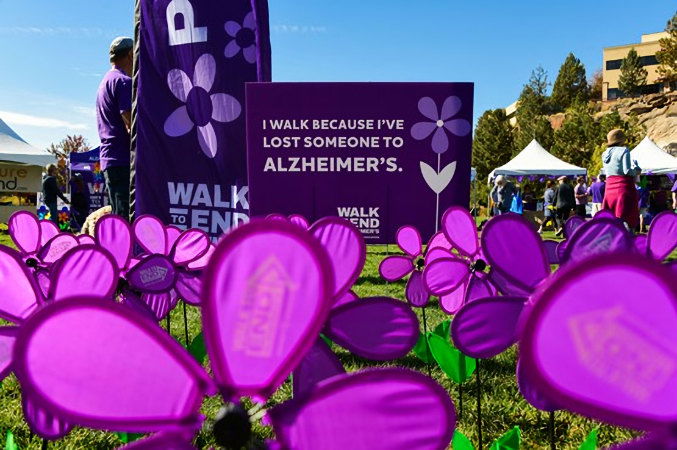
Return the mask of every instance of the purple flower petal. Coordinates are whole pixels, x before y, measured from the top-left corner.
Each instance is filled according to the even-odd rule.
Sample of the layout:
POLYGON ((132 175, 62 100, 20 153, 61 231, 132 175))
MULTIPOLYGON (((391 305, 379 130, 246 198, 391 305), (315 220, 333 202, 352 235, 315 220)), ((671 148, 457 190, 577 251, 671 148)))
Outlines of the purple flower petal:
POLYGON ((414 270, 414 266, 411 258, 404 256, 389 256, 382 261, 379 267, 379 272, 382 278, 388 281, 392 282, 400 280, 414 270))
POLYGON ((523 369, 523 364, 518 360, 516 373, 519 391, 529 404, 542 411, 550 412, 558 410, 559 408, 546 398, 543 395, 529 378, 529 373, 523 369))
POLYGON ((472 131, 472 126, 467 120, 463 119, 455 119, 445 123, 444 127, 450 132, 454 135, 461 137, 466 136, 472 131))
POLYGON ((33 254, 37 252, 41 245, 40 238, 40 226, 37 218, 32 214, 26 211, 20 211, 12 214, 8 222, 8 231, 13 241, 19 250, 25 254, 33 254))
POLYGON ((558 241, 548 240, 544 240, 543 245, 546 251, 548 263, 552 265, 556 265, 559 264, 559 260, 558 247, 560 243, 558 241))
POLYGON ((528 286, 507 276, 501 271, 492 268, 489 274, 489 277, 492 282, 503 295, 511 296, 528 297, 533 293, 535 287, 528 286))
POLYGON ((116 263, 110 253, 97 246, 88 245, 76 247, 66 253, 52 273, 49 294, 49 298, 54 301, 59 301, 76 297, 84 297, 111 300, 118 283, 119 273, 116 263))
POLYGON ((243 27, 252 30, 256 30, 256 22, 255 17, 253 11, 248 13, 245 17, 243 21, 243 27))
POLYGON ((421 114, 422 114, 426 117, 436 123, 440 118, 438 111, 437 106, 432 98, 428 97, 425 97, 420 99, 418 104, 418 108, 421 114))
POLYGON ((218 142, 216 134, 214 129, 211 123, 209 123, 202 127, 198 127, 198 140, 201 148, 203 152, 206 156, 210 158, 214 158, 218 151, 218 142))
POLYGON ((614 253, 619 253, 630 252, 634 250, 634 240, 632 236, 620 221, 613 219, 596 219, 596 220, 588 222, 578 228, 571 240, 567 243, 562 263, 570 264, 584 260, 596 255, 608 255, 614 253))
POLYGON ((294 397, 309 393, 320 382, 337 375, 345 373, 345 369, 337 357, 322 339, 317 339, 297 368, 294 371, 292 379, 294 397))
POLYGON ((11 371, 12 357, 12 352, 18 331, 19 327, 7 326, 5 327, 0 327, 0 381, 5 379, 11 371))
POLYGON ((252 64, 256 63, 257 59, 257 49, 256 45, 252 45, 243 49, 243 55, 245 59, 248 63, 252 64))
POLYGON ((167 240, 165 250, 165 255, 169 255, 176 242, 183 232, 184 231, 175 226, 167 226, 165 229, 167 240))
POLYGON ((454 258, 454 256, 450 251, 443 248, 437 247, 430 250, 426 253, 425 260, 425 264, 426 266, 435 261, 439 259, 448 258, 454 258))
POLYGON ((378 361, 385 361, 404 357, 416 344, 419 334, 419 326, 417 317, 406 303, 391 298, 367 298, 333 309, 324 332, 331 340, 358 356, 378 361))
POLYGON ((427 245, 426 251, 430 252, 432 250, 436 248, 441 248, 447 250, 449 250, 453 247, 446 237, 443 232, 438 232, 431 238, 427 245))
POLYGON ((196 63, 193 78, 193 84, 203 89, 208 92, 210 92, 214 83, 216 71, 216 63, 214 58, 210 53, 205 53, 200 57, 196 63))
POLYGON ((159 254, 164 255, 166 250, 166 244, 167 240, 165 228, 161 221, 157 218, 153 216, 140 216, 134 223, 132 228, 136 241, 143 249, 147 254, 159 254))
POLYGON ((640 254, 644 256, 649 256, 648 243, 648 239, 647 235, 636 235, 634 239, 634 244, 636 251, 640 254))
POLYGON ((77 236, 78 243, 81 245, 95 245, 96 243, 95 239, 92 236, 84 234, 82 235, 77 236))
POLYGON ((300 227, 301 228, 306 230, 310 228, 310 224, 306 218, 300 215, 294 214, 296 215, 292 215, 288 218, 290 222, 300 227))
POLYGON ((443 128, 438 128, 435 132, 433 136, 432 143, 432 148, 434 152, 440 154, 444 153, 448 150, 449 146, 449 141, 446 132, 443 128))
POLYGON ((202 283, 202 279, 200 275, 181 272, 178 277, 176 283, 176 289, 179 295, 185 302, 198 307, 201 303, 202 283))
POLYGON ((424 271, 423 276, 425 284, 429 292, 438 296, 448 294, 454 290, 461 284, 466 281, 469 274, 468 263, 457 258, 445 258, 432 262, 424 271))
POLYGON ((586 220, 579 216, 573 216, 568 219, 565 223, 563 230, 564 237, 568 240, 572 238, 578 228, 579 228, 586 223, 586 220))
POLYGON ((420 256, 422 252, 422 239, 417 229, 411 226, 404 226, 399 229, 396 234, 396 241, 400 248, 407 254, 413 258, 420 256))
POLYGON ((225 30, 229 37, 235 38, 240 30, 241 30, 241 25, 234 21, 229 21, 225 23, 225 30))
POLYGON ((58 227, 53 221, 49 220, 42 220, 39 222, 40 228, 40 245, 44 245, 52 238, 60 233, 60 231, 58 227))
POLYGON ((16 361, 15 372, 23 387, 35 395, 34 402, 58 417, 66 417, 75 424, 87 427, 103 429, 123 429, 132 432, 149 432, 201 426, 200 409, 204 396, 211 391, 212 384, 208 376, 192 357, 170 336, 156 325, 122 305, 98 300, 75 299, 48 305, 35 314, 21 329, 15 347, 19 356, 16 361))
POLYGON ((477 300, 464 305, 452 321, 451 333, 452 339, 457 348, 467 355, 476 358, 491 358, 503 352, 517 341, 517 335, 519 319, 523 311, 526 298, 514 297, 495 297, 477 300))
POLYGON ((66 436, 72 430, 73 426, 64 422, 58 417, 44 408, 37 402, 33 400, 32 396, 28 393, 24 392, 22 398, 22 405, 24 418, 31 431, 45 439, 54 440, 58 440, 66 436))
POLYGON ((460 98, 456 96, 451 96, 446 99, 443 104, 440 119, 446 121, 457 114, 460 110, 462 106, 462 102, 460 98))
POLYGON ((435 122, 419 122, 414 125, 411 130, 411 134, 414 139, 421 140, 427 139, 438 127, 435 122))
POLYGON ((131 288, 137 291, 145 293, 163 294, 169 292, 174 286, 176 282, 177 274, 173 264, 166 256, 157 254, 152 254, 143 259, 126 273, 126 278, 131 288))
POLYGON ((44 263, 48 265, 53 264, 63 257, 69 250, 78 246, 79 244, 78 240, 73 235, 64 233, 54 237, 42 247, 38 253, 38 258, 44 263))
POLYGON ((479 252, 479 242, 476 225, 474 219, 467 210, 461 207, 452 207, 446 211, 442 219, 442 227, 446 237, 453 247, 466 256, 472 258, 479 252))
POLYGON ((465 302, 468 303, 480 299, 494 296, 498 293, 490 280, 486 277, 479 276, 476 274, 472 274, 467 289, 465 302))
POLYGON ((322 436, 322 450, 342 450, 356 448, 354 443, 359 443, 361 448, 399 450, 447 448, 451 440, 456 421, 453 405, 446 391, 431 379, 417 372, 396 368, 365 371, 334 377, 321 383, 307 395, 299 396, 274 408, 269 412, 277 438, 284 448, 292 448, 298 450, 316 450, 318 436, 322 436))
POLYGON ((95 235, 99 245, 111 253, 119 269, 126 269, 132 252, 132 243, 131 230, 128 222, 119 216, 109 215, 99 220, 96 224, 95 229, 95 235))
POLYGON ((179 100, 184 103, 187 101, 188 95, 193 88, 193 84, 187 74, 183 71, 179 69, 173 69, 168 74, 168 86, 173 95, 179 100))
POLYGON ((418 271, 414 271, 408 281, 405 290, 405 297, 410 304, 415 307, 425 307, 428 303, 430 295, 423 281, 423 277, 422 273, 418 271))
POLYGON ((187 106, 181 106, 170 115, 165 122, 164 126, 164 130, 167 135, 171 137, 177 137, 182 136, 190 132, 194 128, 194 124, 188 113, 187 106))
POLYGON ((153 313, 157 321, 160 321, 166 317, 171 310, 172 296, 167 292, 162 293, 146 293, 142 294, 141 299, 149 308, 153 313))
POLYGON ((211 99, 213 108, 212 115, 212 119, 224 123, 231 122, 239 118, 242 112, 242 108, 240 102, 233 96, 226 94, 212 94, 211 99))
POLYGON ((192 229, 182 233, 176 241, 169 256, 177 266, 184 266, 202 257, 209 250, 210 242, 208 235, 204 231, 196 229, 192 229))
POLYGON ((648 235, 648 246, 653 257, 661 262, 677 248, 677 214, 670 211, 666 211, 656 216, 651 224, 648 235))
POLYGON ((231 41, 226 45, 224 53, 226 58, 232 58, 238 54, 240 52, 241 48, 238 43, 237 40, 234 39, 231 41))
POLYGON ((215 250, 215 246, 212 244, 204 255, 198 259, 193 261, 188 264, 187 269, 190 271, 199 271, 204 269, 207 265, 209 261, 215 250))
POLYGON ((461 283, 458 287, 449 293, 441 296, 439 300, 441 309, 446 313, 450 315, 455 315, 465 303, 466 289, 467 285, 465 283, 461 283))
POLYGON ((332 310, 349 303, 360 300, 358 296, 353 291, 349 291, 344 294, 336 298, 335 302, 332 307, 332 310))
POLYGON ((338 296, 351 289, 357 280, 366 262, 366 246, 363 236, 355 226, 347 220, 338 218, 325 218, 317 222, 311 227, 310 232, 322 245, 329 256, 334 272, 335 279, 334 296, 338 296))

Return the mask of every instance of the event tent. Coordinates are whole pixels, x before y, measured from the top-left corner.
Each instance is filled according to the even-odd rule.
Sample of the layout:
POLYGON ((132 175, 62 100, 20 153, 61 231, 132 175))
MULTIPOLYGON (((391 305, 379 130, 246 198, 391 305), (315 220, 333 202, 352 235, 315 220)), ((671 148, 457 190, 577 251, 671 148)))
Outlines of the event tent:
POLYGON ((636 161, 644 174, 650 174, 657 175, 677 173, 677 158, 667 153, 659 147, 647 136, 640 143, 635 149, 631 151, 631 158, 636 161))
POLYGON ((0 162, 11 162, 43 167, 55 161, 54 156, 45 151, 32 146, 25 141, 0 118, 0 162))
POLYGON ((559 159, 546 150, 534 139, 530 144, 508 163, 494 170, 489 176, 490 181, 499 175, 512 176, 546 175, 553 175, 558 176, 565 175, 570 176, 583 175, 587 175, 587 169, 570 164, 559 159))

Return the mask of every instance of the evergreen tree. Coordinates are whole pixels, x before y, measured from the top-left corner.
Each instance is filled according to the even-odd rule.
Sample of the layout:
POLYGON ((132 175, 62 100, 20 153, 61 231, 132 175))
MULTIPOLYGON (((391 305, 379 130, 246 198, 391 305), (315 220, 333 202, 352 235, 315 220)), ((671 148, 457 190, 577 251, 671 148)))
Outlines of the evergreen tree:
POLYGON ((672 82, 677 81, 677 12, 668 22, 667 26, 665 31, 669 33, 669 36, 660 40, 661 50, 656 53, 657 60, 660 64, 657 70, 660 75, 665 81, 672 82))
POLYGON ((488 110, 480 117, 477 123, 473 144, 473 149, 472 166, 477 169, 478 179, 482 180, 486 179, 489 173, 496 168, 510 161, 513 151, 513 143, 512 128, 506 116, 505 112, 501 108, 496 110, 488 110))
POLYGON ((641 92, 641 88, 646 85, 648 72, 642 67, 639 55, 633 47, 621 64, 619 83, 619 87, 625 96, 638 96, 641 92))
POLYGON ((585 68, 579 59, 575 57, 573 53, 569 53, 561 67, 554 85, 551 100, 552 105, 556 112, 563 111, 570 106, 576 101, 587 101, 589 96, 585 68))
POLYGON ((589 88, 588 88, 590 100, 597 101, 602 101, 603 97, 603 72, 600 68, 593 75, 589 83, 589 88))
POLYGON ((587 167, 591 164, 592 155, 596 145, 599 134, 598 127, 600 126, 595 121, 591 110, 585 102, 579 100, 572 105, 566 112, 566 117, 561 127, 554 134, 554 140, 553 153, 561 159, 572 164, 582 167, 587 167))
POLYGON ((520 151, 528 145, 533 139, 537 139, 545 148, 551 147, 553 143, 553 130, 547 115, 551 112, 549 100, 547 96, 547 89, 549 85, 546 71, 541 67, 539 67, 532 72, 529 82, 525 85, 518 101, 518 106, 516 115, 517 121, 517 126, 515 138, 515 153, 520 151))

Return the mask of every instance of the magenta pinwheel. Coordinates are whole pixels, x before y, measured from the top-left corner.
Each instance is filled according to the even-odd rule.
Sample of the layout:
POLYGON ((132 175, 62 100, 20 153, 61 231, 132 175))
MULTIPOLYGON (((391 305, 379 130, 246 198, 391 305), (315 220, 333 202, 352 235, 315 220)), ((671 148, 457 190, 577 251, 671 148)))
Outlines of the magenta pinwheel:
POLYGON ((24 259, 32 267, 38 269, 46 269, 57 261, 69 250, 80 244, 76 237, 68 233, 61 233, 54 222, 43 220, 39 220, 31 213, 24 211, 20 211, 13 214, 8 221, 8 229, 10 236, 24 259))
MULTIPOLYGON (((219 391, 227 405, 213 426, 217 443, 230 449, 245 446, 251 437, 251 419, 238 403, 241 396, 250 396, 260 401, 268 399, 310 349, 329 316, 336 286, 329 257, 318 241, 292 224, 270 221, 255 221, 228 234, 217 247, 206 271, 203 325, 214 379, 173 339, 149 319, 117 303, 81 298, 50 304, 31 316, 20 329, 16 342, 15 371, 23 389, 34 393, 36 402, 53 416, 81 426, 157 434, 135 445, 136 449, 171 442, 174 448, 192 448, 191 441, 204 420, 199 411, 204 397, 219 391)), ((400 450, 445 448, 451 440, 455 422, 454 406, 445 391, 431 379, 411 371, 392 368, 336 376, 268 412, 279 445, 284 448, 341 450, 358 444, 367 448, 400 450)))
MULTIPOLYGON (((455 314, 465 304, 475 299, 495 295, 496 289, 483 271, 488 267, 482 256, 482 249, 477 233, 474 219, 465 209, 453 207, 447 210, 443 216, 442 225, 444 236, 451 246, 458 254, 452 254, 449 250, 439 247, 429 250, 428 264, 423 273, 424 282, 428 291, 440 297, 440 307, 449 314, 455 314)), ((490 228, 484 232, 492 233, 490 228)))
POLYGON ((425 266, 425 260, 423 256, 423 244, 421 236, 418 230, 411 226, 406 226, 399 229, 396 234, 396 240, 399 247, 405 255, 395 255, 385 258, 381 263, 379 267, 379 272, 382 278, 388 281, 392 282, 400 280, 409 275, 405 291, 405 295, 407 300, 412 306, 422 308, 427 306, 430 298, 430 293, 424 284, 422 272, 425 266))

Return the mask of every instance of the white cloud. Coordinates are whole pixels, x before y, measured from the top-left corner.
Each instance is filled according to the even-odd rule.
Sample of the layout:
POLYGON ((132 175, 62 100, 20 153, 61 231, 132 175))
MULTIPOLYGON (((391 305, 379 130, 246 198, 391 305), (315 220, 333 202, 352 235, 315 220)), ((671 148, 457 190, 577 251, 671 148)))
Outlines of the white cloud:
POLYGON ((20 35, 56 36, 90 37, 98 37, 106 35, 106 31, 101 28, 97 27, 46 27, 24 26, 8 26, 0 27, 0 34, 13 36, 20 35))
POLYGON ((313 33, 311 34, 325 33, 328 29, 324 26, 304 25, 277 24, 279 25, 271 25, 271 31, 279 33, 313 33))
POLYGON ((20 125, 41 128, 63 128, 71 130, 86 130, 89 128, 86 124, 78 123, 73 123, 58 119, 45 117, 36 116, 0 110, 0 117, 6 122, 11 125, 20 125))

